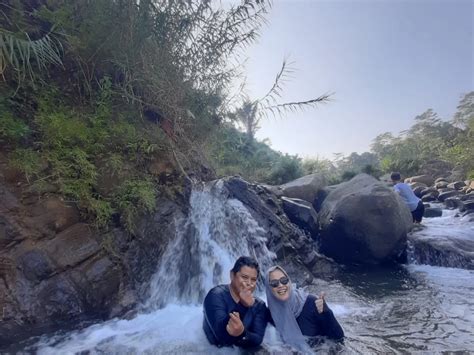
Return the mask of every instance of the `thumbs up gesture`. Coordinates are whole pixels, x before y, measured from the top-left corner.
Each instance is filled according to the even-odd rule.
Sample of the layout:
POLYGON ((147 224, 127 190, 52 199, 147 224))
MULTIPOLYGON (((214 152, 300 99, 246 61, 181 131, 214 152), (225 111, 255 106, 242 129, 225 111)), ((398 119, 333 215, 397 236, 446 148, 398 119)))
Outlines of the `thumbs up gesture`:
POLYGON ((321 314, 324 310, 324 303, 325 293, 323 292, 321 292, 319 297, 315 302, 316 307, 317 311, 317 312, 321 314))

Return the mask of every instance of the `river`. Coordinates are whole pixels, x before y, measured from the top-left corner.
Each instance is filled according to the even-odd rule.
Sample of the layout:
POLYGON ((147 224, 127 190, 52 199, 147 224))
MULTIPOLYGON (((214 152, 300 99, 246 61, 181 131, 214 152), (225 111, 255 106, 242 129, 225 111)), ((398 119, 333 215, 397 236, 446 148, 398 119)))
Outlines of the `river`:
MULTIPOLYGON (((62 332, 34 339, 33 344, 23 347, 24 351, 42 354, 67 354, 82 353, 92 354, 223 353, 242 353, 237 349, 226 348, 220 349, 209 345, 202 331, 202 298, 215 283, 229 283, 229 271, 236 257, 246 254, 256 256, 264 269, 273 263, 275 256, 265 248, 265 231, 260 228, 240 201, 228 199, 221 195, 218 184, 192 193, 190 216, 174 242, 169 246, 157 268, 157 272, 151 281, 149 298, 132 319, 114 319, 70 332, 62 332)), ((326 291, 326 300, 344 329, 346 338, 343 345, 321 340, 312 341, 314 351, 326 353, 371 354, 389 353, 400 354, 419 352, 425 354, 456 352, 460 354, 474 352, 474 270, 410 264, 398 267, 384 268, 346 269, 339 279, 331 281, 316 280, 307 289, 316 294, 326 291)), ((460 235, 464 238, 474 238, 473 223, 456 216, 453 211, 444 211, 443 217, 423 220, 424 228, 418 232, 427 235, 449 236, 460 235)), ((281 343, 274 328, 269 325, 264 338, 262 353, 291 353, 291 349, 281 343)), ((261 288, 258 295, 264 298, 261 288)))

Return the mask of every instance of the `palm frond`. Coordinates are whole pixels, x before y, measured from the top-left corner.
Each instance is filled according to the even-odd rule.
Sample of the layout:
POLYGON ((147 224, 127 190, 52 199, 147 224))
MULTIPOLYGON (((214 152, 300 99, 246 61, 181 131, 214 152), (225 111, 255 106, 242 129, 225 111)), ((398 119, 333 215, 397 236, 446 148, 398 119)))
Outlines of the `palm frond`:
POLYGON ((0 29, 0 75, 4 76, 6 70, 10 67, 17 75, 20 80, 27 75, 33 79, 36 75, 34 65, 35 63, 39 71, 46 70, 48 64, 62 65, 61 57, 63 50, 61 43, 53 38, 48 34, 37 40, 32 40, 26 33, 26 39, 20 38, 13 34, 0 29))
POLYGON ((274 83, 270 89, 262 98, 258 100, 262 105, 267 106, 273 106, 277 103, 277 98, 281 97, 282 92, 284 83, 286 83, 289 78, 290 80, 291 74, 295 71, 292 67, 293 62, 288 62, 287 59, 284 59, 280 70, 276 75, 274 83))
POLYGON ((304 101, 290 102, 280 104, 265 106, 260 106, 260 113, 265 116, 266 116, 270 113, 275 116, 276 115, 282 115, 288 112, 295 112, 299 110, 303 110, 310 107, 315 107, 321 104, 329 102, 331 99, 332 93, 322 95, 317 98, 309 100, 304 101))

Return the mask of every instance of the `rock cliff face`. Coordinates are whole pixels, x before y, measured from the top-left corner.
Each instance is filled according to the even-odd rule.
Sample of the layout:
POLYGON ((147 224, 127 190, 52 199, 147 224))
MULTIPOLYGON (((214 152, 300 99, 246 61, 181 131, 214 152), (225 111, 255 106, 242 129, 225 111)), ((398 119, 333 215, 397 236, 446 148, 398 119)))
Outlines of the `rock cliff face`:
POLYGON ((27 337, 78 324, 81 320, 94 319, 103 319, 122 314, 133 308, 147 293, 143 286, 155 271, 157 259, 169 240, 175 233, 174 223, 185 215, 185 197, 172 201, 164 197, 158 199, 156 213, 142 218, 134 235, 130 235, 118 228, 105 232, 100 232, 82 221, 78 211, 74 205, 63 200, 53 188, 40 192, 28 190, 20 181, 14 184, 8 181, 8 173, 0 163, 0 244, 0 345, 16 342, 27 337))

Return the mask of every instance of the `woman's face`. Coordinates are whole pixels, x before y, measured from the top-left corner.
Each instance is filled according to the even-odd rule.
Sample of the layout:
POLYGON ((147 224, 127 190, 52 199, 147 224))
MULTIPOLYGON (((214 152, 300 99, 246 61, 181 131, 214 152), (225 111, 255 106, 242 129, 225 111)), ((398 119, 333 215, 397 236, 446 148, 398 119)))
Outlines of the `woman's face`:
MULTIPOLYGON (((284 285, 280 282, 278 282, 278 286, 274 287, 270 286, 273 294, 278 300, 282 301, 286 301, 289 299, 290 295, 291 287, 291 283, 289 282, 285 285, 284 285)), ((270 273, 269 278, 270 284, 275 283, 283 278, 287 278, 285 274, 281 271, 281 270, 277 269, 270 273)))

